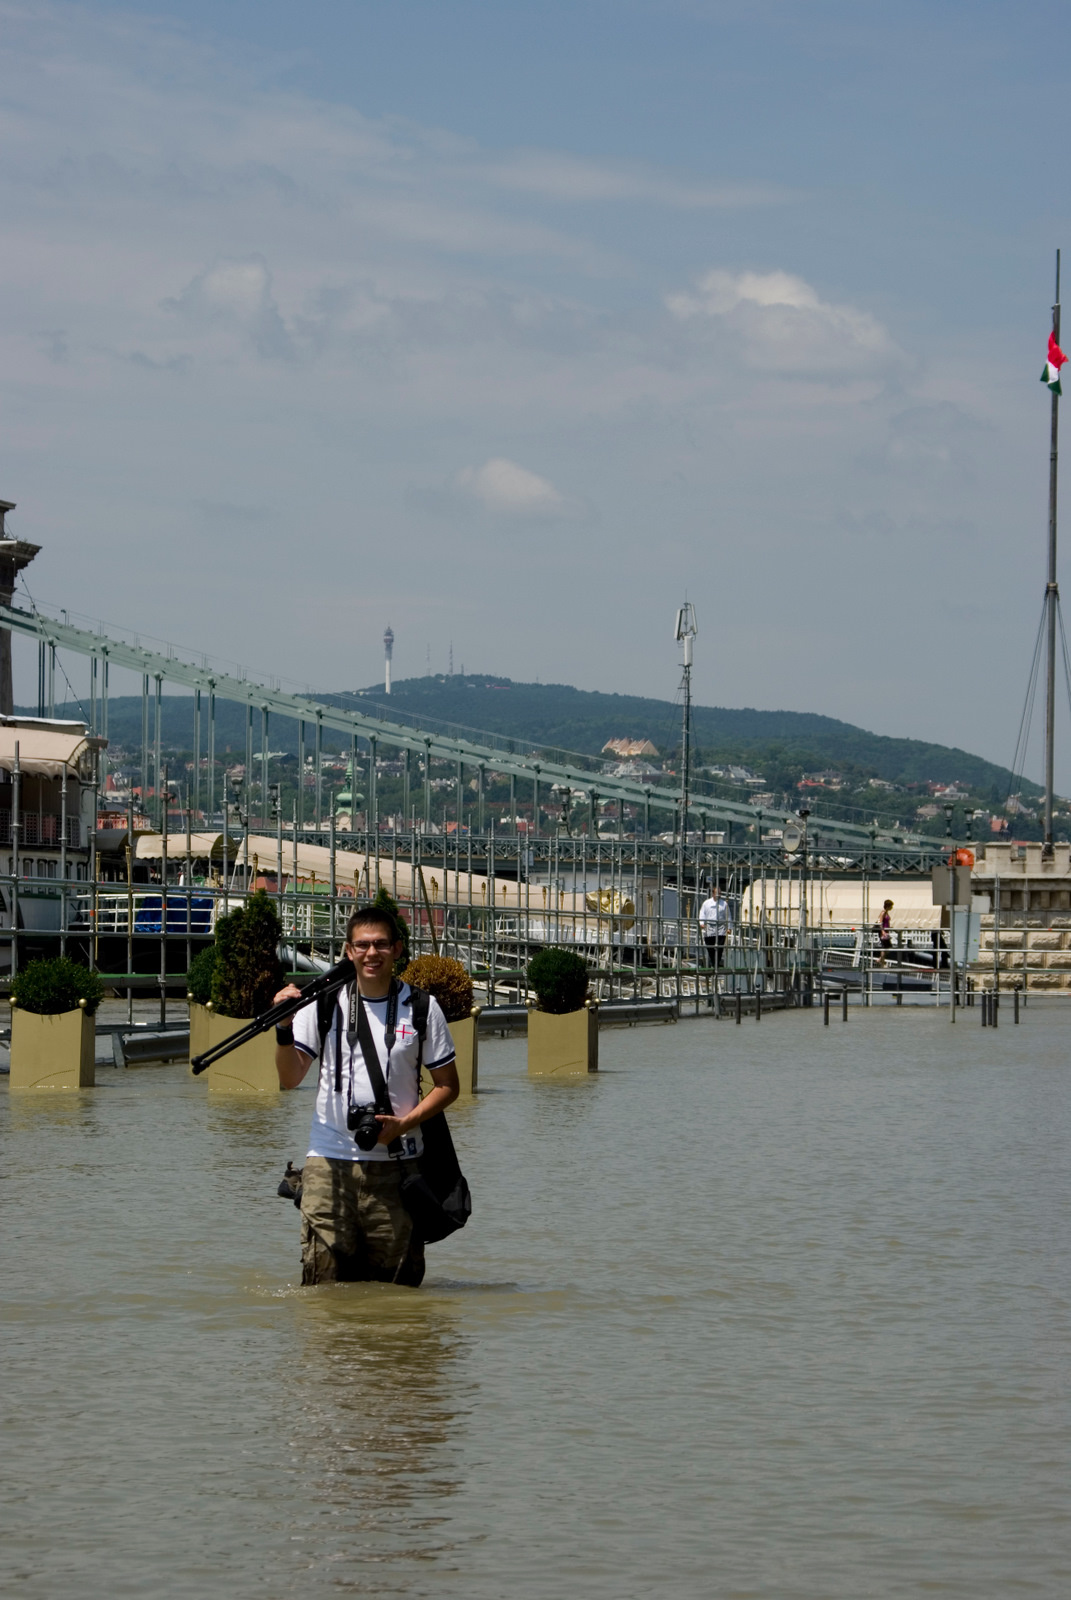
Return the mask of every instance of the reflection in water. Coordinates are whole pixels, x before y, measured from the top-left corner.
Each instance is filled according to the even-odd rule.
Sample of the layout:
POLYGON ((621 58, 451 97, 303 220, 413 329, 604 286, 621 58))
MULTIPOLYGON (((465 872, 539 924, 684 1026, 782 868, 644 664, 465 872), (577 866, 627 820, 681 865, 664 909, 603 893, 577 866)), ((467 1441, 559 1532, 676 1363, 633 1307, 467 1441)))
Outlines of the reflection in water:
POLYGON ((303 1489, 291 1538, 303 1542, 308 1571, 346 1561, 379 1563, 403 1557, 421 1560, 443 1553, 436 1531, 462 1476, 456 1441, 456 1423, 471 1401, 469 1386, 460 1378, 458 1358, 465 1343, 454 1311, 436 1297, 381 1284, 328 1286, 298 1292, 289 1298, 295 1336, 279 1365, 276 1380, 287 1397, 290 1455, 303 1489))
MULTIPOLYGON (((225 1094, 217 1092, 207 1094, 205 1104, 205 1125, 209 1136, 229 1150, 263 1153, 266 1139, 272 1140, 283 1130, 289 1130, 292 1125, 293 1098, 286 1095, 225 1094)), ((296 1154, 295 1164, 299 1166, 306 1145, 302 1143, 296 1154)))
POLYGON ((107 1128, 106 1105, 102 1103, 99 1091, 92 1089, 66 1091, 48 1090, 8 1091, 5 1120, 8 1134, 24 1147, 28 1141, 40 1138, 49 1141, 49 1157, 54 1159, 55 1141, 98 1136, 107 1128))

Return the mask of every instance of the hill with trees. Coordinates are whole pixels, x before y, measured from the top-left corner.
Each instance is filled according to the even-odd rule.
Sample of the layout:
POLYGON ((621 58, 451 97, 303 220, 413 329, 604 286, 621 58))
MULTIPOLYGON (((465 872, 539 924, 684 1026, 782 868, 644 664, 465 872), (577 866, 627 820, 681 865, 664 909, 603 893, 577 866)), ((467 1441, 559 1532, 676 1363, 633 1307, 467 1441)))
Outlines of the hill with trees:
MULTIPOLYGON (((777 805, 809 804, 823 813, 943 832, 943 819, 918 815, 920 808, 934 805, 933 787, 946 786, 959 791, 958 810, 969 809, 1001 814, 1014 783, 1008 769, 962 749, 925 741, 885 736, 814 712, 693 706, 694 769, 698 788, 734 799, 754 799, 763 792, 777 805), (708 768, 746 767, 750 780, 708 768)), ((680 759, 681 711, 679 704, 657 698, 587 691, 569 685, 515 682, 502 676, 468 675, 419 677, 396 682, 389 698, 380 685, 320 697, 333 704, 475 738, 488 733, 520 750, 534 749, 567 761, 571 752, 597 770, 609 739, 649 740, 659 753, 657 764, 672 774, 680 759)), ((116 697, 109 703, 109 732, 115 757, 129 762, 140 748, 142 705, 139 697, 116 697)), ((190 753, 193 739, 193 709, 190 695, 168 695, 162 701, 162 744, 170 754, 190 753)), ((220 699, 216 707, 217 759, 236 764, 244 761, 246 708, 220 699)), ((1039 786, 1024 781, 1019 788, 1023 809, 1014 820, 1017 836, 1032 837, 1039 786)), ((273 717, 270 726, 271 749, 297 755, 297 723, 273 717)), ((341 751, 349 742, 325 730, 324 752, 341 751)), ((57 715, 84 716, 84 707, 74 704, 57 708, 57 715)), ((260 717, 254 715, 254 751, 260 749, 260 717)), ((306 753, 311 753, 311 730, 307 730, 306 753)))

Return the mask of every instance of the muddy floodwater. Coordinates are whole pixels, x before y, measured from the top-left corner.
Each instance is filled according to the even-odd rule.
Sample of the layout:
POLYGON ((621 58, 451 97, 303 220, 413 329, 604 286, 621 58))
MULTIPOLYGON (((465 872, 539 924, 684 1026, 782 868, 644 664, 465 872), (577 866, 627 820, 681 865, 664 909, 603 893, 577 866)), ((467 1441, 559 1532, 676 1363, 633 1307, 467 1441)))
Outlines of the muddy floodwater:
POLYGON ((308 1091, 257 1101, 213 1096, 181 1066, 99 1071, 96 1090, 15 1096, 0 1079, 4 1371, 0 1573, 8 1595, 266 1600, 351 1593, 475 1600, 915 1597, 926 1594, 982 1600, 1071 1594, 1069 1369, 1071 1013, 1052 1005, 995 1032, 924 1009, 857 1011, 823 1029, 820 1011, 604 1032, 600 1075, 574 1084, 527 1080, 524 1041, 485 1041, 480 1070, 487 1091, 452 1118, 477 1210, 466 1232, 430 1250, 426 1287, 297 1288, 297 1213, 273 1193, 288 1156, 302 1156, 312 1100, 308 1091))

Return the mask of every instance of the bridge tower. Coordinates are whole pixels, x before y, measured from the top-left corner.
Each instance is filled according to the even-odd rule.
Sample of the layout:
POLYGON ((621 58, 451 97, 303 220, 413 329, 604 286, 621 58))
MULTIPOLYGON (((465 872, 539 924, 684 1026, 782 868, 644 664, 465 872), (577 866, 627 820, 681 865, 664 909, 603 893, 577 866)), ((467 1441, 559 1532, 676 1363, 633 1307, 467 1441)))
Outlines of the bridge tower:
MULTIPOLYGON (((15 503, 0 500, 0 604, 8 608, 12 603, 13 595, 19 572, 27 566, 39 552, 41 547, 10 536, 4 527, 6 514, 15 509, 15 503)), ((0 715, 11 715, 13 711, 13 689, 11 643, 11 632, 4 628, 0 633, 0 715)))

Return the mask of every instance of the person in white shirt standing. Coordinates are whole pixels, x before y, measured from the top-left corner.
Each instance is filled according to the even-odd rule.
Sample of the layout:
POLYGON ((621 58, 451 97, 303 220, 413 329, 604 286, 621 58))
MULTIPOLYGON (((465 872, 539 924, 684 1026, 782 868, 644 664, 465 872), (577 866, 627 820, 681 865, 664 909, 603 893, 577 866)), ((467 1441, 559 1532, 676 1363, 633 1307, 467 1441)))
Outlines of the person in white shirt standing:
MULTIPOLYGON (((455 1101, 459 1092, 453 1040, 436 998, 430 996, 423 1048, 414 1024, 412 990, 393 976, 403 946, 395 919, 380 907, 365 906, 349 917, 345 953, 355 969, 355 981, 342 989, 327 1017, 312 1002, 296 1013, 292 1023, 277 1029, 276 1063, 281 1089, 294 1089, 303 1081, 314 1058, 321 1061, 309 1150, 302 1173, 302 1284, 376 1280, 418 1286, 424 1277, 424 1247, 401 1200, 401 1179, 416 1170, 422 1149, 420 1124, 455 1101), (376 1053, 391 1112, 379 1111, 358 1029, 376 1053), (432 1090, 420 1099, 419 1070, 421 1062, 431 1078, 432 1090)), ((292 983, 275 995, 275 1002, 301 994, 292 983)))
POLYGON ((710 966, 716 972, 720 969, 731 921, 729 904, 720 887, 714 884, 710 896, 703 902, 698 915, 700 933, 706 946, 710 966))

